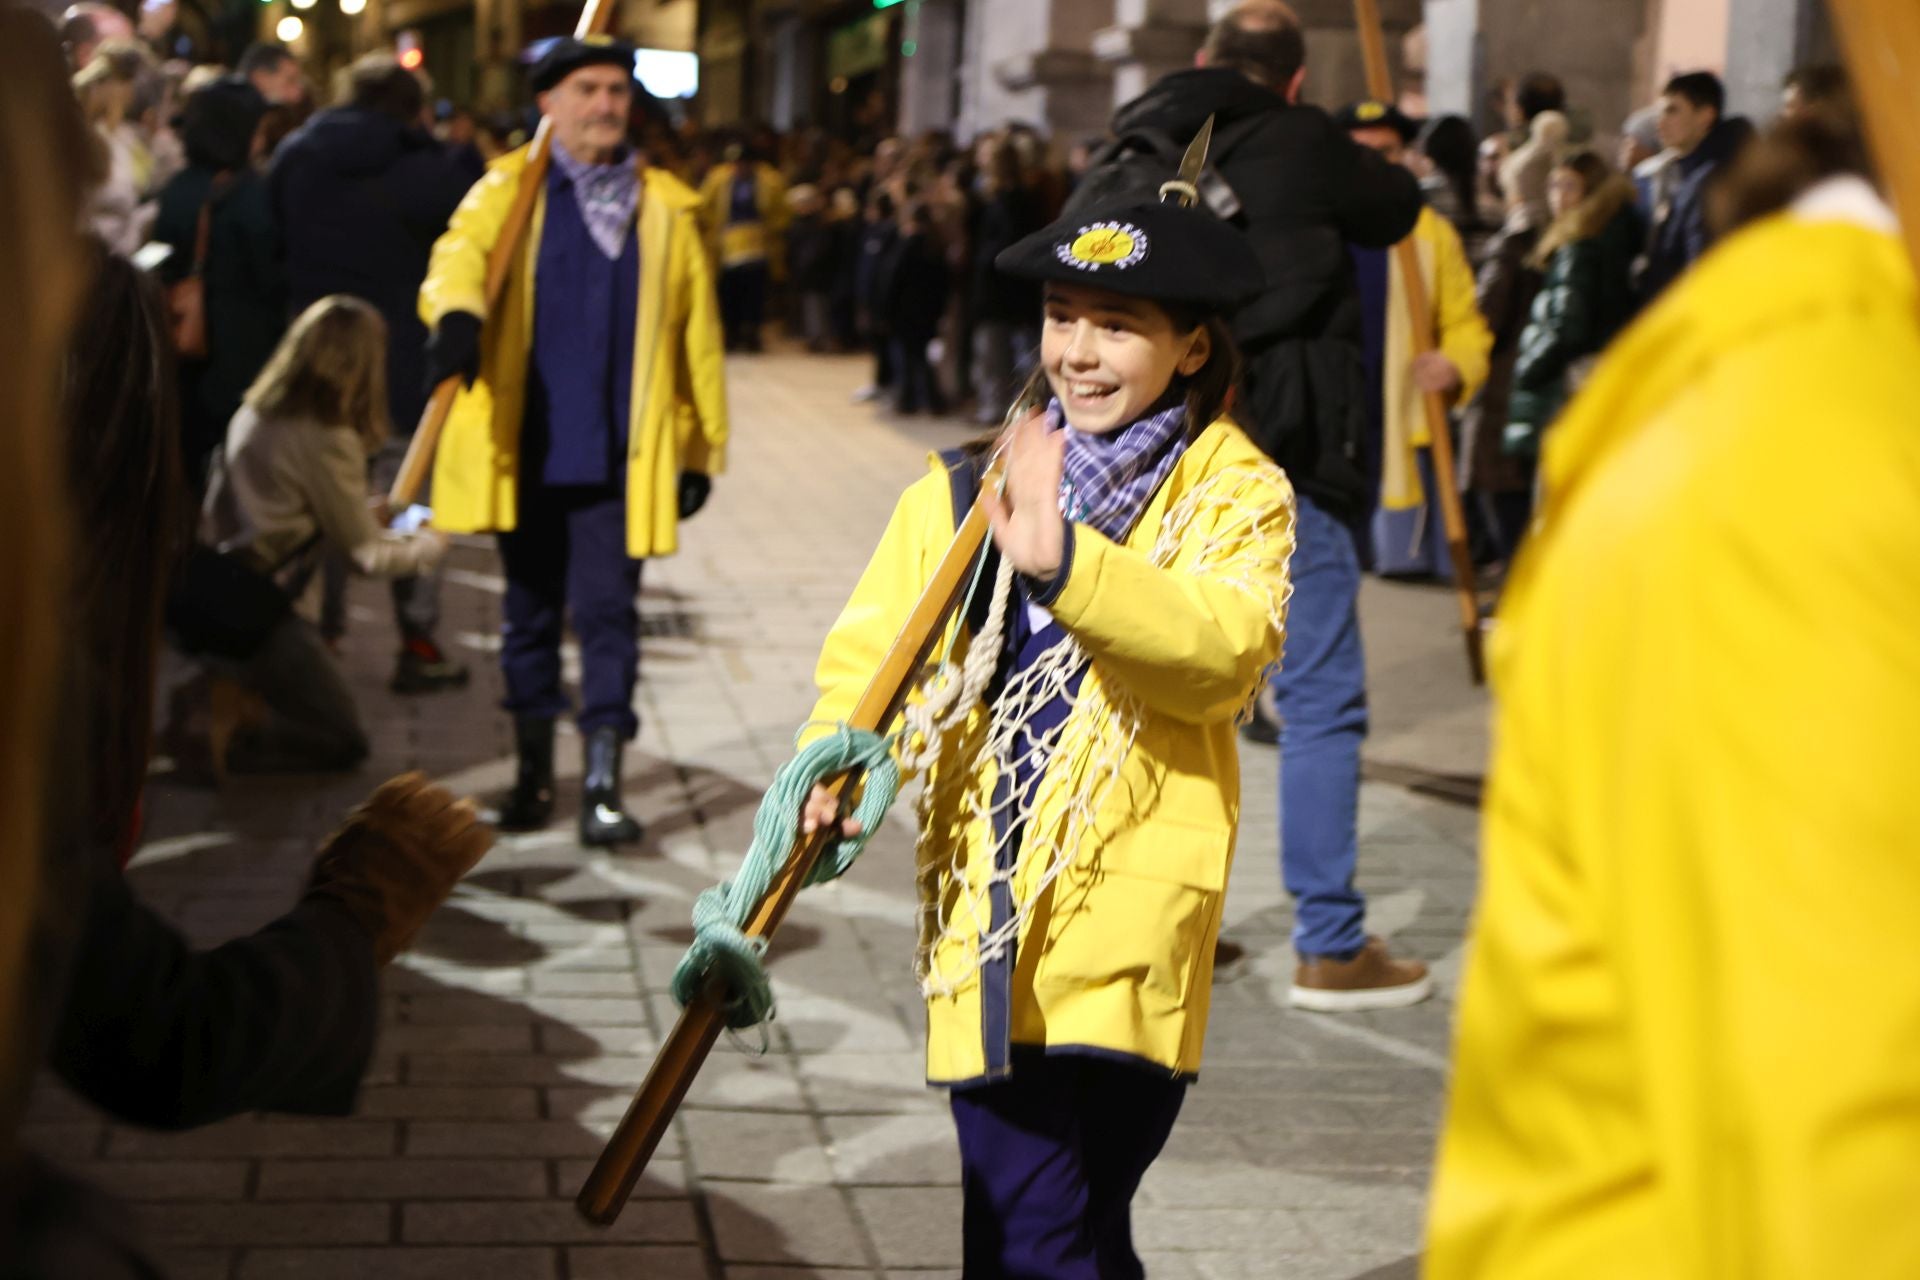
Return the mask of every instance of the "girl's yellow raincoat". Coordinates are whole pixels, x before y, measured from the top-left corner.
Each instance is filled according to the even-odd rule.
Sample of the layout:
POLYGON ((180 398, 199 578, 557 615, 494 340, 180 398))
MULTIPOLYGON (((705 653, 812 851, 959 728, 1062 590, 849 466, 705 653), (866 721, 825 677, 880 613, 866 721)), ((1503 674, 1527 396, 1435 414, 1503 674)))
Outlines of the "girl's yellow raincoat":
MULTIPOLYGON (((645 168, 638 208, 640 275, 627 460, 627 550, 635 558, 671 554, 677 547, 677 484, 682 469, 713 475, 722 471, 728 428, 720 322, 695 192, 661 169, 645 168)), ((442 432, 433 475, 434 524, 448 532, 494 532, 514 529, 518 511, 519 459, 536 282, 534 278, 547 198, 544 184, 494 313, 485 307, 486 261, 513 202, 528 153, 524 147, 497 159, 461 203, 434 249, 419 301, 420 316, 432 328, 447 312, 464 311, 483 318, 481 374, 471 387, 462 390, 442 432)))
MULTIPOLYGON (((1286 478, 1233 423, 1215 422, 1189 446, 1122 546, 1081 525, 1052 614, 1082 644, 1092 663, 1034 797, 1025 842, 1059 835, 1075 796, 1087 796, 1092 765, 1110 747, 1119 769, 1092 826, 1050 888, 1039 895, 1013 955, 928 998, 927 1075, 933 1084, 963 1083, 1006 1073, 1012 1044, 1123 1055, 1182 1076, 1197 1072, 1207 1017, 1213 954, 1239 813, 1236 719, 1279 654, 1294 503, 1286 478)), ((946 468, 936 460, 932 472, 907 490, 819 660, 817 722, 845 720, 953 537, 957 514, 946 468)), ((934 964, 950 974, 966 971, 965 954, 979 934, 964 915, 964 900, 983 901, 995 845, 993 831, 970 808, 969 798, 994 793, 994 764, 978 747, 986 713, 976 709, 971 722, 948 736, 930 780, 920 867, 964 866, 964 885, 923 878, 923 907, 947 927, 928 931, 934 964)), ((1027 866, 1020 896, 1030 890, 1038 868, 1027 866)))
POLYGON ((1620 339, 1546 441, 1546 507, 1507 591, 1491 656, 1500 709, 1484 826, 1484 877, 1461 995, 1452 1091, 1431 1212, 1426 1274, 1434 1280, 1907 1280, 1920 1275, 1920 733, 1920 298, 1897 240, 1868 227, 1787 214, 1753 225, 1708 256, 1620 339))

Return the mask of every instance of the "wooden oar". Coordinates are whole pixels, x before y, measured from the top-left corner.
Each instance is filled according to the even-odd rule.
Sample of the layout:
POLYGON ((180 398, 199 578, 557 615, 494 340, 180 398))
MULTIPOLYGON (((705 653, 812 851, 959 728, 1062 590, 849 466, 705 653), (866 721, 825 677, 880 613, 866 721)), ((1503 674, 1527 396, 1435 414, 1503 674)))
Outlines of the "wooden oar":
POLYGON ((1916 268, 1920 272, 1920 3, 1915 0, 1830 0, 1830 7, 1850 75, 1856 105, 1886 192, 1901 217, 1905 241, 1916 268))
MULTIPOLYGON (((1455 461, 1446 405, 1439 393, 1425 392, 1421 398, 1430 440, 1434 497, 1440 509, 1453 572, 1454 584, 1471 676, 1476 685, 1484 682, 1481 612, 1475 586, 1475 576, 1455 471, 1455 461)), ((1394 247, 1395 258, 1412 324, 1414 356, 1432 352, 1436 345, 1425 281, 1416 247, 1410 235, 1394 247)), ((1392 102, 1392 88, 1377 0, 1355 0, 1356 23, 1361 42, 1369 95, 1382 102, 1392 102)))
MULTIPOLYGON (((722 1029, 724 991, 710 989, 682 1011, 639 1090, 575 1201, 581 1216, 598 1225, 610 1225, 620 1213, 722 1029)), ((967 585, 989 530, 984 506, 975 502, 847 722, 854 729, 883 732, 901 712, 916 677, 967 585)), ((809 836, 801 836, 780 875, 744 930, 752 938, 770 938, 776 932, 818 858, 835 835, 825 826, 809 836)), ((854 777, 846 774, 828 784, 844 810, 854 777)), ((983 492, 999 480, 997 462, 983 482, 983 492)))
MULTIPOLYGON (((489 317, 502 294, 517 252, 524 237, 550 162, 550 122, 544 116, 538 125, 507 216, 487 259, 484 297, 489 317)), ((438 440, 461 386, 458 374, 437 384, 420 418, 388 496, 388 509, 397 513, 405 510, 420 492, 431 469, 438 440)), ((587 0, 574 32, 576 39, 606 33, 614 21, 615 0, 587 0)))

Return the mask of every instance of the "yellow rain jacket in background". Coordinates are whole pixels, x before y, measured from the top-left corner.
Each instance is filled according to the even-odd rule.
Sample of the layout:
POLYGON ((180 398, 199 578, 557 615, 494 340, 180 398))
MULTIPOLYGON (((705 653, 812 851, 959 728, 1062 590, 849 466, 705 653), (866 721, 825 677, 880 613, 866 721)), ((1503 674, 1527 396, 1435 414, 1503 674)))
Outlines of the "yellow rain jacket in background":
POLYGON ((1483 877, 1459 1008, 1453 1085, 1431 1208, 1425 1275, 1437 1280, 1905 1280, 1920 1276, 1920 549, 1920 297, 1898 241, 1867 226, 1786 213, 1725 240, 1617 342, 1547 440, 1545 510, 1508 587, 1491 653, 1499 705, 1485 818, 1483 877))
MULTIPOLYGON (((627 464, 628 553, 635 558, 671 554, 677 547, 677 484, 681 470, 720 473, 728 431, 722 337, 710 266, 697 216, 699 199, 684 183, 659 169, 645 168, 636 219, 640 267, 627 464)), ((516 252, 505 289, 491 316, 485 306, 486 261, 507 216, 527 159, 524 147, 497 159, 464 199, 434 247, 419 301, 420 316, 431 329, 447 312, 463 311, 483 317, 481 376, 456 399, 438 446, 433 477, 434 524, 449 532, 508 532, 517 524, 520 446, 533 320, 535 272, 547 198, 542 184, 527 232, 516 252)))
MULTIPOLYGON (((1436 349, 1457 367, 1462 385, 1452 398, 1449 408, 1469 403, 1488 377, 1493 336, 1478 307, 1475 278, 1457 230, 1430 207, 1424 207, 1410 237, 1416 247, 1431 315, 1424 321, 1437 336, 1436 349)), ((1403 286, 1398 253, 1389 252, 1388 319, 1383 360, 1384 406, 1381 505, 1388 510, 1405 510, 1423 505, 1426 499, 1415 461, 1415 449, 1432 444, 1421 394, 1412 380, 1413 326, 1403 286)))
POLYGON ((714 259, 722 269, 764 260, 768 265, 770 278, 775 284, 785 279, 785 231, 790 220, 786 184, 778 170, 764 163, 720 163, 709 172, 699 191, 714 259), (758 219, 731 222, 732 187, 739 168, 749 168, 753 176, 758 219))
MULTIPOLYGON (((1137 716, 1137 731, 1095 824, 1029 918, 1012 964, 991 967, 928 1001, 928 1081, 948 1085, 1006 1074, 1011 1044, 1090 1050, 1135 1058, 1174 1075, 1197 1073, 1208 1012, 1213 955, 1239 814, 1236 717, 1280 651, 1294 496, 1284 476, 1233 423, 1215 421, 1184 453, 1122 546, 1079 524, 1065 582, 1049 611, 1081 643, 1092 662, 1036 791, 1026 841, 1063 831, 1070 800, 1087 792, 1088 762, 1123 743, 1121 705, 1137 716), (1175 549, 1155 546, 1183 506, 1192 516, 1175 549)), ((846 719, 954 536, 957 515, 946 469, 936 458, 933 471, 906 491, 819 659, 814 720, 828 724, 846 719)), ((949 735, 931 776, 922 870, 962 858, 968 889, 983 899, 996 845, 990 823, 975 816, 969 795, 993 795, 992 754, 976 750, 986 714, 977 708, 971 723, 949 735)), ((923 898, 938 898, 948 929, 934 956, 952 971, 976 933, 951 886, 932 887, 923 875, 923 898)), ((1039 868, 1027 866, 1021 896, 1039 868)))

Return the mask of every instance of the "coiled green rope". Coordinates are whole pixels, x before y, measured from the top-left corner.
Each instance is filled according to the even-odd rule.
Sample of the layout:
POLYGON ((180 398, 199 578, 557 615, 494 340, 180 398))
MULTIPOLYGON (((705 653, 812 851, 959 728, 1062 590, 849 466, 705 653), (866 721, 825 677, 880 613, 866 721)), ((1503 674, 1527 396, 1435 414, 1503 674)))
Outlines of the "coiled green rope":
POLYGON ((829 843, 805 880, 810 887, 843 875, 866 846, 898 794, 902 773, 892 754, 893 738, 844 726, 810 744, 780 769, 756 813, 753 842, 736 877, 701 893, 693 908, 694 940, 676 968, 671 985, 672 994, 684 1008, 703 991, 710 980, 717 979, 728 993, 722 1011, 727 1027, 738 1030, 760 1024, 773 1015, 773 997, 762 961, 768 941, 747 936, 743 928, 786 864, 795 843, 804 806, 813 787, 838 773, 860 768, 866 774, 861 797, 851 816, 861 823, 861 833, 829 843))

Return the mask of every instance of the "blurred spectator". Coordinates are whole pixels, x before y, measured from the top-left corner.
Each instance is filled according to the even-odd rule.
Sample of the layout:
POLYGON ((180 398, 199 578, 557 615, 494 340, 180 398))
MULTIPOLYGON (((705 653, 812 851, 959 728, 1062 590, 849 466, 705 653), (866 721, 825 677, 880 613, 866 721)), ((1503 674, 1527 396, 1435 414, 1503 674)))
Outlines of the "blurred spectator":
POLYGON ((1634 304, 1629 273, 1641 232, 1632 182, 1613 171, 1596 152, 1580 150, 1565 158, 1553 171, 1550 198, 1555 216, 1533 253, 1533 265, 1545 273, 1518 350, 1504 444, 1508 453, 1537 457, 1542 434, 1584 378, 1594 358, 1633 314, 1634 304))
POLYGON ((1637 287, 1643 303, 1654 298, 1706 251, 1711 239, 1706 219, 1707 190, 1720 168, 1734 158, 1753 133, 1746 121, 1723 119, 1725 97, 1722 82, 1712 72, 1700 71, 1673 77, 1663 91, 1659 129, 1661 141, 1674 153, 1671 183, 1653 211, 1653 223, 1646 259, 1637 287))
MULTIPOLYGON (((978 198, 972 157, 948 150, 927 201, 933 220, 935 238, 943 252, 948 278, 947 309, 935 347, 940 354, 934 371, 951 404, 970 401, 975 397, 972 358, 975 324, 972 243, 978 216, 978 198)), ((944 133, 938 136, 944 145, 950 141, 944 133)))
POLYGON ((186 167, 185 148, 174 127, 181 100, 180 90, 185 71, 178 62, 145 72, 138 80, 128 112, 130 120, 139 132, 151 157, 153 169, 150 186, 155 193, 186 167))
POLYGON ((876 189, 867 197, 854 277, 854 295, 859 324, 874 352, 873 381, 853 394, 855 402, 871 402, 892 390, 896 384, 898 372, 892 347, 888 312, 882 290, 899 236, 893 200, 884 189, 876 189))
POLYGON ((1521 337, 1543 276, 1531 260, 1541 233, 1524 199, 1510 198, 1507 220, 1489 242, 1476 282, 1476 303, 1493 336, 1487 381, 1462 415, 1459 467, 1461 487, 1476 497, 1475 510, 1482 535, 1482 558, 1508 562, 1517 548, 1529 517, 1534 479, 1534 456, 1509 454, 1504 447, 1514 369, 1521 337))
POLYGON ((832 228, 818 188, 805 184, 791 188, 788 195, 791 218, 787 230, 787 259, 798 310, 798 331, 809 350, 819 352, 832 346, 831 301, 836 265, 832 228))
POLYGON ((181 131, 189 165, 162 190, 152 236, 174 250, 162 273, 170 282, 196 272, 204 279, 208 351, 204 358, 182 360, 180 383, 182 402, 181 443, 186 481, 197 493, 205 488, 207 460, 222 439, 244 393, 271 356, 287 323, 287 290, 278 231, 265 178, 254 170, 252 159, 256 132, 266 104, 244 80, 224 79, 205 86, 186 99, 181 131), (199 251, 203 221, 206 228, 204 261, 199 251))
POLYGON ((901 216, 900 234, 875 290, 885 313, 899 385, 896 407, 899 414, 916 414, 924 408, 938 417, 947 413, 947 401, 929 363, 928 345, 937 334, 947 301, 948 271, 929 208, 917 202, 908 206, 901 216))
POLYGON ((1544 110, 1530 118, 1523 138, 1499 165, 1499 185, 1509 202, 1517 196, 1536 226, 1544 227, 1551 219, 1547 196, 1548 181, 1553 167, 1568 141, 1570 128, 1567 118, 1557 110, 1544 110))
POLYGON ((60 33, 70 67, 75 73, 91 65, 99 45, 108 40, 133 40, 137 33, 124 13, 108 4, 85 0, 67 8, 62 15, 60 33))
POLYGON ((1550 73, 1536 71, 1528 73, 1508 86, 1503 105, 1503 112, 1509 130, 1522 139, 1532 137, 1531 125, 1541 114, 1550 112, 1565 115, 1567 108, 1565 89, 1560 80, 1550 73))
MULTIPOLYGON (((327 295, 348 294, 373 304, 385 321, 387 414, 395 430, 374 452, 373 485, 383 493, 397 474, 409 440, 427 402, 426 331, 415 306, 433 244, 471 183, 465 169, 421 125, 424 97, 419 80, 387 53, 372 53, 352 65, 349 103, 320 112, 288 139, 274 161, 268 182, 286 246, 290 307, 296 314, 327 295)), ((439 619, 439 577, 396 577, 392 594, 401 643, 391 687, 413 694, 466 683, 466 668, 446 658, 434 639, 439 619)), ((321 619, 322 636, 335 639, 345 627, 338 602, 321 619)))
MULTIPOLYGON (((395 534, 376 520, 366 498, 368 455, 384 441, 388 428, 385 386, 386 335, 378 311, 358 299, 335 295, 312 304, 295 323, 233 418, 204 508, 200 541, 222 561, 265 581, 323 543, 341 548, 361 572, 382 576, 415 574, 432 567, 446 553, 446 539, 434 530, 395 534)), ((213 596, 212 558, 202 553, 189 568, 187 598, 176 600, 172 619, 186 646, 205 655, 215 682, 232 681, 241 692, 211 707, 208 750, 214 773, 276 773, 349 769, 366 757, 368 745, 349 686, 313 627, 286 608, 232 627, 236 644, 207 630, 221 606, 213 596)), ((236 593, 225 608, 244 604, 236 593)))
POLYGON ((1845 69, 1837 64, 1814 64, 1793 69, 1783 81, 1780 115, 1782 119, 1795 119, 1814 109, 1824 109, 1850 116, 1853 111, 1849 82, 1845 69))
POLYGON ((1004 277, 994 267, 994 258, 1010 245, 1044 225, 1034 192, 1027 186, 1015 147, 1004 138, 988 137, 978 145, 980 201, 972 247, 971 280, 974 314, 974 382, 978 395, 975 419, 983 425, 997 425, 1033 367, 1039 342, 1040 290, 1033 282, 1004 277))
POLYGON ((1470 262, 1477 262, 1490 231, 1481 215, 1477 187, 1477 162, 1478 144, 1471 124, 1462 116, 1445 116, 1429 119, 1421 126, 1406 159, 1409 166, 1420 180, 1422 193, 1430 207, 1449 222, 1460 235, 1470 262))
POLYGON ((298 59, 283 46, 270 43, 256 43, 245 50, 236 66, 236 73, 251 84, 269 106, 294 106, 307 95, 304 80, 298 59))
POLYGON ((864 223, 859 197, 851 186, 841 186, 833 190, 828 213, 832 275, 830 304, 831 330, 837 350, 852 350, 860 339, 855 287, 861 256, 861 242, 864 223))
POLYGON ((727 146, 724 161, 707 175, 700 189, 718 268, 719 297, 728 351, 763 351, 763 327, 768 289, 785 281, 784 232, 788 214, 785 185, 778 171, 737 142, 727 146))
POLYGON ((1671 183, 1672 165, 1678 154, 1665 148, 1659 137, 1660 106, 1656 104, 1635 111, 1623 123, 1618 153, 1619 170, 1633 180, 1637 194, 1636 199, 1643 218, 1650 224, 1654 210, 1666 196, 1671 183))
POLYGON ((142 79, 153 75, 152 60, 143 47, 131 40, 114 39, 100 43, 92 60, 73 76, 73 85, 86 119, 106 157, 105 177, 90 196, 87 218, 94 233, 114 252, 129 256, 145 243, 157 209, 150 198, 154 191, 154 158, 132 116, 133 98, 142 79))

